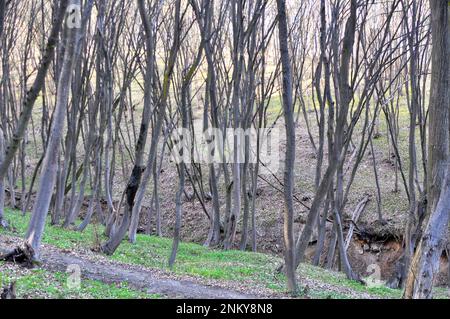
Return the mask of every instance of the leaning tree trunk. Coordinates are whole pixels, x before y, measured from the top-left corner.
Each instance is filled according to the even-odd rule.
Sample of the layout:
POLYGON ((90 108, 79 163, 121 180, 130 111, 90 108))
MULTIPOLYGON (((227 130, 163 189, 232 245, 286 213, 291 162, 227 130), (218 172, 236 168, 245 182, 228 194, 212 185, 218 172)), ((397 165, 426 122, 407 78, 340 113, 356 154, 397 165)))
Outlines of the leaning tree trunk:
POLYGON ((15 154, 19 148, 20 144, 24 137, 24 135, 31 117, 34 104, 44 84, 46 75, 54 55, 54 51, 58 41, 58 37, 69 1, 67 0, 61 0, 59 3, 59 10, 57 17, 53 23, 52 27, 41 63, 32 86, 27 93, 22 112, 18 121, 17 127, 6 150, 5 157, 0 164, 0 179, 4 178, 12 161, 13 161, 15 154))
POLYGON ((447 167, 447 178, 435 211, 431 215, 428 224, 420 242, 410 268, 409 271, 405 289, 404 298, 409 299, 431 299, 432 295, 434 281, 439 271, 440 258, 444 249, 447 238, 448 227, 450 206, 450 173, 447 167))
POLYGON ((351 90, 349 79, 351 55, 352 56, 356 30, 357 10, 358 5, 356 0, 351 0, 350 15, 346 24, 341 54, 341 59, 339 69, 339 79, 340 107, 337 116, 335 134, 335 144, 332 150, 329 151, 330 163, 317 189, 306 223, 296 244, 296 256, 295 267, 297 268, 303 259, 311 237, 315 223, 317 220, 320 209, 328 191, 343 155, 345 131, 348 113, 353 92, 351 90))
MULTIPOLYGON (((166 70, 164 76, 157 118, 151 141, 150 150, 148 157, 146 166, 139 166, 141 160, 136 161, 125 191, 126 195, 126 207, 120 224, 116 231, 110 236, 109 240, 102 244, 101 250, 108 255, 112 255, 119 246, 126 234, 130 226, 132 216, 140 213, 143 199, 151 170, 156 160, 157 147, 162 127, 169 96, 170 84, 178 52, 180 40, 181 13, 180 12, 181 1, 177 0, 175 3, 174 24, 173 28, 175 36, 172 45, 166 70)), ((143 131, 149 128, 141 126, 140 139, 136 147, 137 154, 143 153, 144 147, 142 143, 144 139, 143 131)), ((143 2, 138 2, 142 16, 145 24, 146 19, 143 2)))
MULTIPOLYGON (((50 135, 41 173, 39 189, 26 236, 26 241, 25 245, 32 248, 30 259, 39 259, 39 249, 47 215, 56 180, 57 162, 58 155, 64 130, 65 116, 69 99, 69 92, 74 62, 75 42, 79 27, 68 25, 66 36, 66 48, 57 88, 57 101, 55 107, 50 135)), ((72 5, 80 6, 80 0, 71 0, 72 5)), ((66 21, 73 17, 74 12, 70 12, 66 21)))
MULTIPOLYGON (((23 107, 14 132, 7 147, 2 152, 4 155, 0 161, 0 182, 4 188, 4 179, 8 172, 15 155, 23 139, 32 114, 32 110, 35 102, 40 92, 44 85, 46 75, 53 57, 55 48, 58 41, 58 37, 64 17, 66 9, 68 5, 68 0, 61 0, 59 6, 59 10, 53 23, 52 27, 40 66, 38 70, 32 86, 27 93, 25 101, 23 103, 23 107)), ((3 32, 4 17, 7 1, 6 2, 2 0, 0 3, 0 8, 1 12, 0 17, 0 37, 3 32)), ((0 201, 1 206, 0 210, 4 210, 4 201, 0 201)))

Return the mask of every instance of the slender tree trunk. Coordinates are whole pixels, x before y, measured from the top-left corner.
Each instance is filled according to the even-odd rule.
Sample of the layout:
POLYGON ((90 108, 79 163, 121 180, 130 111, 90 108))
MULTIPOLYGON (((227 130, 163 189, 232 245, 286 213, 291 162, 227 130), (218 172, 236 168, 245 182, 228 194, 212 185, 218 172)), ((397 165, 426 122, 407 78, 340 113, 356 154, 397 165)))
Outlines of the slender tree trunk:
POLYGON ((339 94, 338 99, 339 111, 337 115, 334 146, 329 150, 330 162, 317 190, 307 218, 306 224, 296 244, 296 261, 295 263, 296 269, 303 260, 306 249, 308 246, 320 208, 332 182, 335 174, 343 158, 344 147, 344 138, 349 108, 352 97, 351 88, 349 82, 350 64, 355 38, 356 29, 357 9, 358 5, 356 0, 351 0, 350 15, 347 21, 345 31, 342 47, 341 58, 339 69, 339 94))
POLYGON ((447 164, 447 177, 441 193, 440 199, 435 210, 431 215, 426 228, 410 266, 404 294, 404 299, 431 299, 433 296, 433 288, 435 279, 439 272, 440 258, 444 249, 447 240, 450 205, 450 171, 447 164))
POLYGON ((6 10, 6 6, 7 0, 0 0, 0 40, 1 38, 3 33, 4 25, 4 19, 6 10))
POLYGON ((47 71, 53 58, 53 54, 58 41, 58 37, 68 4, 70 0, 60 0, 59 5, 58 12, 52 26, 43 57, 32 87, 28 91, 18 123, 15 131, 8 146, 7 146, 4 160, 0 163, 0 179, 4 178, 13 159, 24 137, 24 135, 31 117, 34 104, 44 84, 47 71))
MULTIPOLYGON (((41 173, 39 189, 26 236, 26 244, 32 248, 32 259, 39 259, 39 249, 52 194, 54 190, 57 166, 57 160, 60 149, 61 140, 64 132, 65 116, 69 100, 69 91, 71 80, 74 61, 75 42, 78 28, 67 25, 67 35, 65 43, 66 47, 57 89, 57 98, 50 135, 41 173)), ((71 4, 80 6, 80 0, 71 0, 71 4)), ((73 19, 76 13, 70 12, 67 19, 73 19)))
MULTIPOLYGON (((4 218, 4 210, 5 192, 3 179, 0 179, 0 228, 5 228, 9 226, 4 218)), ((4 155, 4 134, 0 124, 0 163, 3 159, 4 155)), ((0 98, 2 98, 1 95, 0 98)))
MULTIPOLYGON (((115 232, 111 235, 109 240, 102 245, 102 250, 105 254, 112 255, 116 250, 125 236, 130 225, 132 214, 139 214, 149 177, 156 159, 157 149, 159 139, 162 129, 163 122, 166 110, 167 103, 169 96, 170 83, 172 76, 180 44, 181 20, 181 0, 175 1, 174 34, 174 38, 170 53, 166 71, 165 71, 159 108, 156 123, 153 132, 150 148, 150 153, 145 168, 139 165, 139 161, 136 161, 127 186, 126 193, 126 206, 123 217, 119 226, 115 232)), ((137 154, 141 153, 140 149, 143 150, 142 140, 138 139, 138 143, 136 148, 137 154)), ((141 126, 141 130, 140 137, 144 138, 143 133, 145 127, 141 126)), ((146 13, 141 8, 140 12, 144 13, 144 19, 146 13)))
POLYGON ((284 225, 283 229, 285 250, 284 248, 285 267, 288 283, 288 288, 292 294, 297 293, 297 284, 296 275, 293 225, 294 219, 293 194, 294 182, 295 148, 295 128, 293 112, 292 89, 292 78, 288 44, 288 30, 286 10, 286 0, 277 0, 278 17, 279 21, 279 33, 280 51, 282 64, 283 84, 283 105, 286 133, 286 153, 284 179, 284 198, 285 206, 283 215, 284 221, 284 225))
MULTIPOLYGON (((4 219, 5 195, 4 178, 0 178, 0 228, 4 228, 8 226, 4 219)), ((4 27, 4 19, 6 8, 6 0, 0 0, 0 44, 3 40, 2 36, 4 27)), ((5 145, 4 132, 2 127, 4 123, 0 123, 0 163, 3 163, 5 150, 4 149, 5 145)), ((0 107, 0 111, 4 113, 4 98, 3 93, 4 95, 3 89, 5 86, 3 85, 0 89, 0 107)), ((7 81, 1 76, 0 81, 7 81)))
POLYGON ((243 138, 240 133, 241 125, 240 97, 241 91, 241 80, 243 53, 244 46, 243 41, 243 11, 242 13, 243 5, 242 0, 234 0, 230 3, 233 28, 233 90, 232 101, 234 138, 233 147, 233 161, 232 165, 233 181, 232 189, 233 199, 231 212, 227 221, 224 245, 224 249, 231 249, 234 242, 237 229, 237 225, 241 212, 241 182, 242 160, 241 153, 243 138))
POLYGON ((450 54, 450 1, 430 0, 433 44, 432 53, 432 80, 429 111, 430 116, 429 131, 430 140, 429 147, 429 174, 427 184, 428 207, 427 212, 430 216, 423 234, 410 266, 405 288, 404 298, 432 298, 432 293, 434 281, 439 269, 439 262, 447 236, 450 206, 449 142, 450 122, 450 62, 449 58, 450 54))
MULTIPOLYGON (((143 161, 145 145, 146 145, 148 129, 151 115, 151 96, 152 78, 154 74, 153 68, 154 58, 153 54, 154 50, 153 43, 153 31, 145 9, 144 1, 140 0, 138 2, 139 10, 145 33, 147 56, 146 63, 144 97, 144 107, 140 132, 135 152, 136 156, 134 171, 138 169, 142 172, 144 169, 144 161, 143 161)), ((129 232, 129 239, 133 244, 136 240, 136 236, 140 214, 140 210, 136 210, 131 217, 131 222, 129 232)), ((130 202, 131 204, 126 208, 130 211, 126 214, 130 214, 133 209, 134 203, 130 202)), ((135 193, 140 183, 140 175, 139 180, 134 191, 135 193)), ((129 185, 131 184, 134 175, 130 176, 129 185)))
POLYGON ((405 252, 403 265, 404 269, 401 275, 404 276, 410 264, 411 259, 414 253, 415 243, 413 240, 413 233, 418 222, 416 219, 416 196, 415 183, 416 159, 416 125, 419 99, 418 96, 417 69, 418 55, 417 48, 415 48, 415 38, 417 14, 417 5, 414 1, 412 4, 412 29, 407 31, 409 32, 408 39, 411 54, 410 61, 410 66, 409 73, 412 96, 410 104, 409 143, 409 174, 408 179, 409 195, 409 214, 405 234, 405 252))

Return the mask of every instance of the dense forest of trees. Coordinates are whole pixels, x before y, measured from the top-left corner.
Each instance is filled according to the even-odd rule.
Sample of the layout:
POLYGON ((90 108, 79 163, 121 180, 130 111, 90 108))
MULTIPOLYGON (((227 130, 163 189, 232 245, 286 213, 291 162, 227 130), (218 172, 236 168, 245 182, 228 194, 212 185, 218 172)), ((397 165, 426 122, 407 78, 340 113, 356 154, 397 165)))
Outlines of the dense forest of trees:
POLYGON ((358 227, 357 221, 369 198, 363 197, 355 209, 348 203, 361 169, 373 174, 376 221, 381 227, 391 222, 383 206, 382 183, 374 143, 382 138, 387 144, 396 193, 406 195, 408 207, 401 236, 402 252, 388 285, 404 289, 404 298, 431 298, 441 256, 448 256, 450 197, 450 1, 446 0, 330 0, 224 0, 114 0, 0 0, 0 227, 9 228, 4 212, 6 204, 32 215, 24 242, 2 258, 29 263, 38 260, 47 218, 56 226, 83 232, 90 223, 104 224, 106 239, 98 249, 106 255, 113 255, 125 239, 135 244, 137 232, 162 236, 161 179, 162 165, 169 165, 177 179, 173 195, 173 247, 168 262, 171 268, 176 262, 187 199, 198 202, 209 227, 203 245, 210 247, 258 251, 258 189, 263 182, 283 194, 284 203, 279 202, 282 227, 284 262, 277 270, 286 274, 288 291, 296 295, 301 284, 296 275, 314 236, 315 248, 311 263, 328 268, 338 268, 351 280, 363 281, 349 258, 348 247, 358 227), (308 204, 299 198, 302 173, 295 170, 299 156, 299 129, 306 133, 308 146, 314 153, 313 195, 308 204), (280 127, 281 143, 279 172, 271 171, 261 151, 270 134, 280 127), (208 147, 205 161, 191 161, 204 148, 193 136, 205 132, 208 147), (300 230, 294 227, 300 209, 307 210, 300 230), (256 139, 238 132, 255 129, 256 139), (144 214, 149 218, 143 230, 139 225, 144 214), (232 132, 231 147, 226 149, 228 132, 232 132), (403 134, 408 143, 401 144, 403 134))

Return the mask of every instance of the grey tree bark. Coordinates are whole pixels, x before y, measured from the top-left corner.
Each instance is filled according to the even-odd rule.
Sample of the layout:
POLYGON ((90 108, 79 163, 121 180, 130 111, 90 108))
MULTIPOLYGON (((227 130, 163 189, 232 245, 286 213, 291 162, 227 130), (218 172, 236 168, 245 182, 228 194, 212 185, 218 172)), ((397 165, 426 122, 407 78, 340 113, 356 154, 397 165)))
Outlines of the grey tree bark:
POLYGON ((293 226, 294 218, 293 196, 294 186, 295 145, 295 128, 293 111, 292 90, 292 78, 288 44, 288 30, 286 8, 286 0, 277 0, 278 17, 280 52, 282 65, 283 85, 283 106, 285 123, 286 137, 286 152, 284 178, 284 203, 285 205, 283 214, 284 224, 283 228, 284 242, 284 251, 285 267, 287 278, 289 291, 294 294, 297 293, 297 286, 295 261, 294 238, 293 226))
MULTIPOLYGON (((5 196, 4 180, 0 178, 0 228, 6 228, 9 226, 4 218, 5 196)), ((4 134, 0 124, 0 163, 3 159, 4 155, 4 134)))
POLYGON ((439 269, 439 260, 442 253, 447 236, 450 206, 449 142, 450 122, 450 58, 450 1, 430 0, 433 45, 432 52, 432 80, 429 111, 429 163, 427 187, 428 204, 427 213, 430 217, 410 266, 405 288, 404 298, 432 298, 432 292, 435 277, 439 269))
POLYGON ((410 266, 404 294, 404 299, 431 299, 433 296, 433 287, 435 283, 435 279, 439 272, 440 258, 444 249, 447 240, 450 205, 450 171, 447 166, 447 176, 442 189, 440 198, 435 210, 432 213, 410 266))
MULTIPOLYGON (((146 63, 144 97, 144 107, 141 124, 141 127, 138 140, 135 151, 135 165, 133 170, 133 174, 137 174, 140 169, 139 175, 131 176, 128 184, 130 188, 132 185, 133 178, 137 180, 136 191, 140 181, 140 176, 145 167, 144 166, 144 152, 147 139, 152 107, 151 98, 152 98, 151 94, 152 80, 154 73, 153 67, 154 63, 154 35, 150 21, 145 8, 144 1, 140 0, 138 2, 138 6, 142 22, 144 28, 147 58, 146 63)), ((136 211, 132 214, 129 235, 130 242, 134 243, 136 239, 136 235, 139 221, 140 211, 136 211)), ((130 201, 131 205, 126 206, 128 210, 127 214, 131 214, 133 204, 130 201)))
POLYGON ((338 99, 339 110, 337 114, 334 145, 329 151, 330 163, 318 187, 304 228, 296 243, 296 259, 295 263, 296 269, 303 260, 305 252, 312 234, 315 223, 324 199, 333 180, 334 176, 337 171, 343 155, 343 151, 345 134, 348 112, 352 95, 351 89, 349 82, 350 63, 355 39, 357 11, 357 1, 351 0, 350 15, 347 21, 345 31, 342 47, 341 57, 339 69, 339 95, 335 97, 338 99))
POLYGON ((22 112, 20 116, 16 130, 11 138, 11 140, 6 148, 5 157, 0 166, 0 179, 4 178, 13 159, 19 147, 29 123, 31 116, 34 104, 44 84, 46 75, 52 61, 55 48, 58 42, 58 37, 69 1, 70 0, 60 0, 58 8, 58 13, 54 22, 50 33, 42 60, 35 79, 32 86, 27 93, 26 99, 25 99, 22 112))
MULTIPOLYGON (((64 129, 65 121, 65 116, 69 100, 69 92, 72 75, 77 34, 80 29, 68 19, 79 19, 76 10, 68 13, 66 20, 67 23, 65 39, 65 52, 57 87, 57 97, 50 134, 39 183, 39 188, 36 201, 34 205, 32 215, 26 235, 26 241, 25 245, 32 248, 31 253, 31 259, 39 259, 39 250, 51 199, 56 180, 57 161, 64 129)), ((70 5, 80 6, 80 0, 71 0, 70 5)))
POLYGON ((230 6, 233 28, 233 52, 232 56, 233 64, 233 74, 232 79, 233 83, 232 104, 233 130, 234 128, 233 159, 232 169, 233 177, 232 191, 233 197, 232 208, 229 215, 227 216, 226 231, 224 242, 224 249, 231 249, 235 239, 237 225, 241 212, 241 204, 242 200, 241 195, 241 174, 242 168, 241 145, 244 141, 242 136, 238 133, 241 128, 241 109, 240 105, 241 83, 243 63, 243 52, 244 48, 243 29, 243 4, 242 0, 232 0, 230 6))
MULTIPOLYGON (((150 150, 147 161, 146 166, 136 166, 136 162, 129 180, 126 191, 126 206, 124 214, 116 231, 112 233, 108 241, 102 244, 101 250, 106 254, 112 255, 119 246, 126 234, 130 225, 132 214, 139 214, 142 206, 142 203, 146 188, 157 154, 157 148, 164 119, 169 96, 170 84, 180 44, 181 20, 181 0, 175 1, 175 12, 173 29, 175 35, 172 45, 166 70, 164 74, 161 96, 159 100, 159 108, 156 123, 153 132, 151 141, 150 150)), ((141 132, 145 128, 141 127, 141 132)), ((139 146, 138 150, 144 146, 139 146)))
POLYGON ((429 138, 428 161, 427 200, 427 213, 430 214, 436 206, 441 192, 441 186, 443 182, 445 174, 445 166, 442 164, 448 162, 448 156, 449 146, 447 142, 449 131, 442 128, 448 127, 448 119, 449 109, 448 105, 449 93, 449 67, 450 63, 449 58, 449 38, 450 34, 449 27, 449 2, 444 0, 430 0, 430 4, 432 15, 431 21, 432 25, 432 68, 430 100, 429 111, 429 138))

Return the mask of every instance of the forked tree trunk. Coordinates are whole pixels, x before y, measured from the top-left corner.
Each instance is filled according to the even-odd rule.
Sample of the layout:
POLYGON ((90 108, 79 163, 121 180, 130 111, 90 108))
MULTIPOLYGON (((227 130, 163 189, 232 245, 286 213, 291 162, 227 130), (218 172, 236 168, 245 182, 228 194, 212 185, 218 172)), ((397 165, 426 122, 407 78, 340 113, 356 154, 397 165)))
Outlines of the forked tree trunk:
MULTIPOLYGON (((139 166, 140 160, 136 160, 133 170, 128 182, 126 190, 126 205, 123 217, 119 224, 118 228, 112 233, 108 241, 103 244, 101 248, 104 253, 111 256, 119 246, 129 229, 132 215, 139 214, 142 206, 142 203, 148 181, 152 170, 151 169, 156 161, 157 147, 159 141, 169 96, 170 85, 177 56, 180 42, 181 10, 181 0, 175 1, 175 13, 173 31, 174 29, 174 37, 163 81, 162 89, 156 123, 154 128, 147 162, 145 167, 139 166)), ((136 154, 141 154, 141 147, 143 156, 144 145, 142 144, 144 137, 142 132, 146 129, 145 125, 141 125, 141 130, 136 148, 136 154)), ((140 11, 144 14, 144 20, 146 13, 142 4, 140 11)))
POLYGON ((345 31, 342 47, 341 58, 339 69, 339 105, 336 123, 336 128, 334 133, 335 139, 334 148, 329 150, 330 163, 317 189, 310 211, 308 215, 306 224, 296 244, 296 256, 295 267, 297 268, 303 260, 308 245, 323 202, 325 198, 342 159, 343 159, 345 132, 349 108, 353 93, 349 83, 350 64, 355 38, 356 29, 357 9, 358 5, 356 0, 351 0, 350 15, 347 21, 345 31))
POLYGON ((224 242, 224 249, 231 249, 233 245, 237 229, 237 225, 241 212, 241 171, 242 173, 241 143, 244 143, 242 136, 238 132, 241 127, 241 119, 240 102, 242 71, 242 57, 244 48, 243 31, 243 11, 243 4, 241 0, 233 0, 230 5, 233 29, 233 87, 232 102, 234 138, 233 145, 233 160, 232 167, 233 181, 232 190, 233 198, 232 207, 226 225, 226 232, 224 242))
MULTIPOLYGON (((179 185, 175 202, 176 206, 175 213, 175 222, 174 235, 172 249, 169 259, 169 267, 172 268, 175 262, 179 244, 181 240, 181 230, 183 207, 182 196, 185 190, 185 178, 186 162, 185 163, 186 154, 185 153, 191 145, 187 145, 187 136, 182 135, 183 141, 180 141, 182 149, 181 162, 178 166, 179 172, 179 185)), ((203 50, 203 43, 201 43, 195 60, 187 70, 182 82, 180 111, 181 115, 183 132, 188 128, 190 120, 189 103, 189 96, 192 81, 200 64, 203 50)))
MULTIPOLYGON (((201 32, 201 37, 204 44, 205 57, 207 65, 207 97, 205 101, 205 110, 204 114, 206 117, 208 110, 208 103, 211 110, 212 128, 219 128, 219 122, 217 116, 218 111, 217 92, 217 81, 216 72, 213 59, 213 50, 211 36, 211 26, 214 13, 214 7, 211 0, 205 0, 204 9, 206 11, 202 14, 195 0, 191 2, 192 7, 197 20, 197 22, 201 32)), ((213 199, 213 213, 210 222, 210 230, 205 245, 210 246, 218 245, 221 239, 220 234, 220 228, 221 224, 220 215, 220 203, 217 183, 218 181, 218 176, 211 156, 209 165, 210 179, 210 186, 213 199)), ((208 118, 204 119, 204 131, 208 133, 208 118)), ((228 185, 227 170, 224 170, 225 180, 225 184, 228 185)), ((227 207, 229 207, 228 201, 227 202, 227 207)), ((215 152, 220 151, 221 150, 215 150, 215 152)), ((226 197, 228 198, 228 191, 226 197)))

